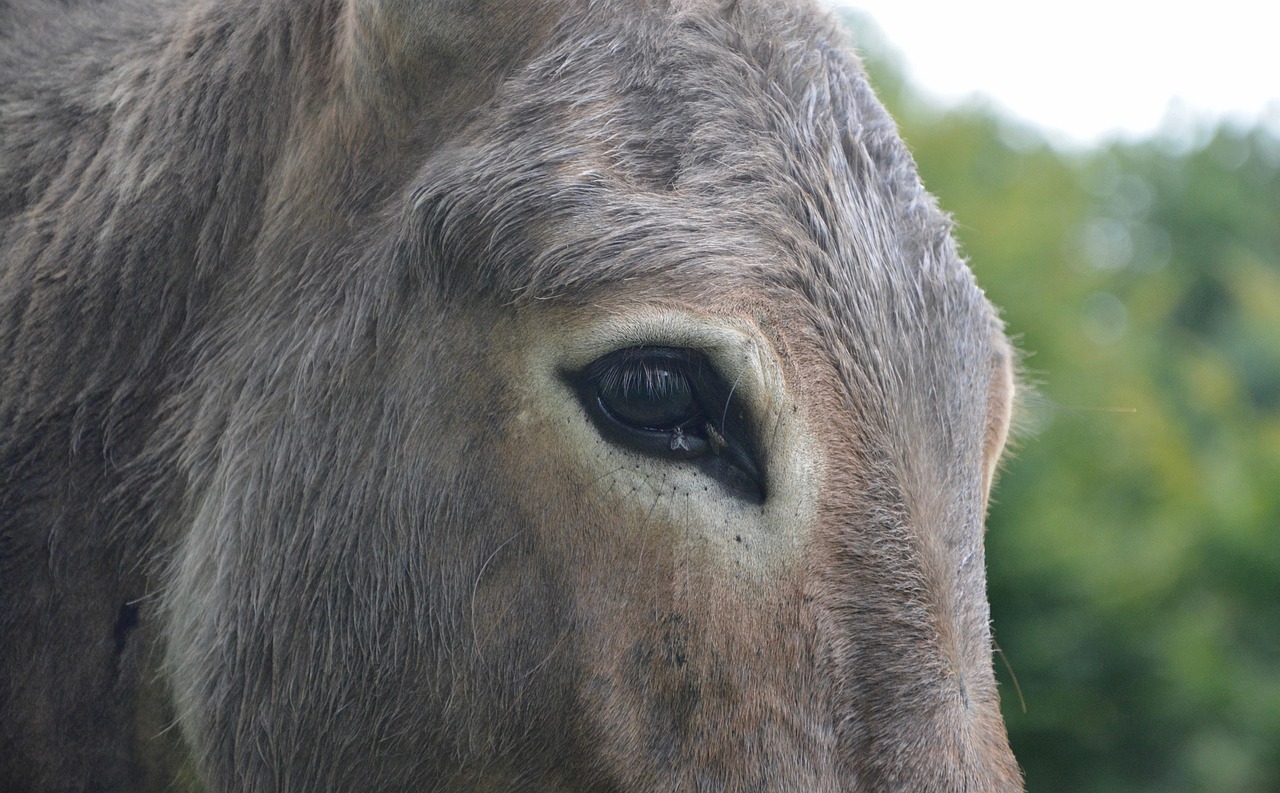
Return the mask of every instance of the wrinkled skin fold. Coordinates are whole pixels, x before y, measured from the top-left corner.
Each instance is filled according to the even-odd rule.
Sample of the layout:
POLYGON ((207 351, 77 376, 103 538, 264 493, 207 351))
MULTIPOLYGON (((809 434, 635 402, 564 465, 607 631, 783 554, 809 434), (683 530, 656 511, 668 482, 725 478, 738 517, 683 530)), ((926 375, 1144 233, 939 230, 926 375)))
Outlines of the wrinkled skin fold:
POLYGON ((365 0, 80 3, 15 0, 0 4, 0 636, 0 790, 198 790, 1021 791, 993 679, 981 528, 1015 393, 1010 344, 836 22, 820 9, 775 0, 542 2, 365 0))

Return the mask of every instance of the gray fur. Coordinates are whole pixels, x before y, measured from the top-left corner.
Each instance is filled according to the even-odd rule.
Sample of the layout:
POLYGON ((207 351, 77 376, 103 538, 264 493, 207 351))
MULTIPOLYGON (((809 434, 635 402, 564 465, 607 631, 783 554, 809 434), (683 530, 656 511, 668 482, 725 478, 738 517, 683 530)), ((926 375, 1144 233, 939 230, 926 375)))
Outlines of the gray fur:
POLYGON ((949 230, 833 19, 808 7, 773 2, 416 3, 404 0, 65 3, 15 0, 0 5, 0 789, 9 790, 146 790, 194 777, 211 790, 1021 790, 993 690, 981 539, 986 486, 1007 425, 1009 353, 998 321, 955 249, 949 230), (818 420, 825 464, 811 545, 778 588, 778 618, 653 610, 683 562, 656 553, 638 576, 599 574, 633 610, 634 669, 613 675, 591 664, 605 605, 580 599, 582 571, 549 540, 564 526, 590 538, 609 528, 599 509, 541 495, 546 467, 519 467, 539 451, 519 446, 517 387, 503 378, 534 319, 647 299, 705 311, 749 293, 818 420), (763 623, 768 636, 724 633, 763 623))

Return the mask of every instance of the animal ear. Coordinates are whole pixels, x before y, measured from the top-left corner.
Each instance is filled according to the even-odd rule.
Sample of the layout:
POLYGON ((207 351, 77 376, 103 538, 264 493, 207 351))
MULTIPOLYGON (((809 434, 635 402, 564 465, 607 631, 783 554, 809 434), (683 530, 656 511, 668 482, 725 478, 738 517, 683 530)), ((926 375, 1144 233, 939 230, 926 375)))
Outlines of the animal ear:
POLYGON ((377 97, 419 108, 425 101, 444 110, 458 104, 473 106, 489 94, 495 82, 535 51, 552 25, 571 4, 533 0, 348 0, 346 11, 347 80, 357 97, 377 97))
POLYGON ((985 493, 989 496, 1010 432, 1017 399, 1018 385, 1014 350, 1003 334, 998 333, 995 340, 996 366, 989 386, 987 422, 984 441, 985 462, 983 488, 985 493))

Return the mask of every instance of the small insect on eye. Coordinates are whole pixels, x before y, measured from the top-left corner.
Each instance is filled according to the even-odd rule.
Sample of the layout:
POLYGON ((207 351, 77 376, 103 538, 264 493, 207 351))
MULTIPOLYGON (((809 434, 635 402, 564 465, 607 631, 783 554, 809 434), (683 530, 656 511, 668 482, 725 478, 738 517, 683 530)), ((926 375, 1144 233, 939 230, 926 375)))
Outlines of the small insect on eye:
POLYGON ((733 396, 733 392, 701 353, 684 348, 636 347, 615 351, 594 361, 583 370, 568 376, 592 421, 606 438, 622 447, 663 459, 692 461, 734 493, 754 501, 764 500, 763 476, 756 460, 751 429, 742 417, 746 415, 733 396))

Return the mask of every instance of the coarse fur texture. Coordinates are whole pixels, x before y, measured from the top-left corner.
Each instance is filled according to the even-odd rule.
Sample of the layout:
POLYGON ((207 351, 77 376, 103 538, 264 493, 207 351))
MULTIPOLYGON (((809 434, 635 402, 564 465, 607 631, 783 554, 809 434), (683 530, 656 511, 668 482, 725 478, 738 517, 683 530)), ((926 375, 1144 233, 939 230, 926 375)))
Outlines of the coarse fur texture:
POLYGON ((777 0, 478 0, 3 1, 0 15, 0 790, 240 790, 1019 791, 1022 782, 1005 737, 992 670, 982 539, 987 494, 1006 435, 1014 389, 1009 343, 834 19, 808 5, 777 0), (699 461, 638 452, 599 433, 573 374, 619 349, 690 350, 728 384, 764 480, 761 499, 744 499, 699 461))

